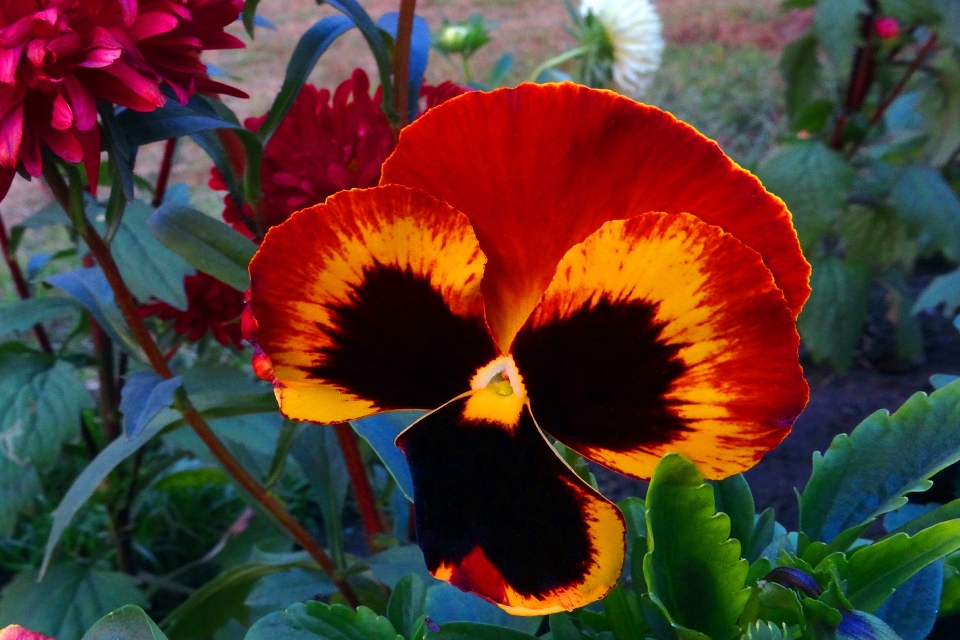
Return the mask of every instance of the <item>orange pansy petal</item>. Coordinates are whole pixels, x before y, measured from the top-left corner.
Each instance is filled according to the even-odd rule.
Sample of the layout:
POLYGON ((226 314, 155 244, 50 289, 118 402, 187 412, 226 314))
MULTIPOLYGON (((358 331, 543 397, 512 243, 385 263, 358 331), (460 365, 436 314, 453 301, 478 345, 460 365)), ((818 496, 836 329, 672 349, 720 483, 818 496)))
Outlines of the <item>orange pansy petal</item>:
POLYGON ((677 451, 695 462, 706 477, 717 480, 750 468, 789 433, 792 424, 807 402, 808 389, 798 362, 799 338, 786 302, 759 254, 719 228, 686 214, 645 214, 623 221, 610 221, 565 255, 542 301, 516 339, 513 356, 524 381, 532 410, 542 428, 579 453, 618 472, 648 479, 661 455, 677 451))
POLYGON ((624 522, 617 508, 576 476, 545 439, 526 409, 519 412, 513 424, 507 425, 498 419, 485 420, 474 412, 465 416, 471 396, 467 393, 417 421, 396 439, 410 465, 414 483, 417 536, 429 570, 434 576, 487 599, 515 615, 541 615, 579 607, 599 599, 617 582, 624 558, 624 522))
POLYGON ((355 419, 383 410, 419 408, 432 409, 464 391, 476 369, 497 355, 484 323, 479 288, 484 259, 466 217, 421 191, 395 186, 336 193, 323 204, 295 213, 287 222, 270 230, 251 264, 250 312, 244 319, 244 331, 255 332, 257 373, 272 378, 283 413, 291 418, 327 423, 355 419))
POLYGON ((488 321, 496 341, 505 352, 553 276, 556 265, 570 247, 584 239, 606 221, 649 212, 687 212, 722 228, 762 255, 795 318, 809 294, 809 266, 803 259, 791 218, 782 201, 765 191, 757 179, 725 156, 716 144, 669 114, 610 93, 567 83, 556 85, 523 84, 516 88, 464 94, 434 109, 404 129, 397 148, 384 164, 381 184, 396 183, 421 188, 468 215, 489 261, 483 283, 488 321))

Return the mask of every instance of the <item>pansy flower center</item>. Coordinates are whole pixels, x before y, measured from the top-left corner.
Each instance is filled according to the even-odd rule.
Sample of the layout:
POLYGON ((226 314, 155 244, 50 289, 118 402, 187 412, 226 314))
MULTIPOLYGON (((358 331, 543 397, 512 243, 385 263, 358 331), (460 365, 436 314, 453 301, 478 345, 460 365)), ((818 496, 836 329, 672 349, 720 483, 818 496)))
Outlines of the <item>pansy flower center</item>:
POLYGON ((517 425, 527 396, 522 378, 512 357, 508 356, 500 356, 478 370, 471 381, 472 394, 466 403, 463 413, 464 419, 495 423, 511 427, 517 425))

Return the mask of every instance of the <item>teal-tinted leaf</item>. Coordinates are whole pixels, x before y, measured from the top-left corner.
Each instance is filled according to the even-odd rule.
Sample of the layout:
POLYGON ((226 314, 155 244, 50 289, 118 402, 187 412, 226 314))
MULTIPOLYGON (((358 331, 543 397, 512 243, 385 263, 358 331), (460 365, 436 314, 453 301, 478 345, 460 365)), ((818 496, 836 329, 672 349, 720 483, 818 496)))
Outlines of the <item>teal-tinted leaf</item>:
POLYGON ((836 640, 903 640, 885 622, 871 615, 861 611, 844 612, 842 621, 836 630, 836 640))
MULTIPOLYGON (((120 226, 111 244, 111 252, 124 279, 135 296, 142 301, 154 297, 182 310, 188 307, 183 281, 184 277, 195 272, 193 267, 181 257, 160 243, 147 229, 147 221, 154 209, 146 203, 136 200, 127 204, 120 226)), ((93 225, 103 230, 102 222, 93 225)))
POLYGON ((292 456, 299 465, 309 482, 311 491, 320 507, 327 536, 327 543, 336 559, 342 560, 342 514, 349 484, 349 475, 334 432, 332 427, 310 425, 306 425, 295 438, 292 450, 292 456))
POLYGON ((79 434, 79 417, 82 409, 93 406, 93 400, 76 371, 69 363, 31 352, 18 353, 0 351, 0 452, 6 459, 22 465, 31 465, 45 471, 57 460, 62 444, 79 434))
MULTIPOLYGON (((412 122, 419 114, 419 96, 424 74, 427 68, 431 41, 428 23, 422 17, 414 15, 410 47, 408 86, 408 106, 407 121, 412 122)), ((397 36, 398 12, 390 12, 382 16, 377 22, 377 26, 385 31, 395 40, 397 36)))
POLYGON ((34 325, 56 318, 77 310, 79 306, 75 299, 64 297, 38 297, 21 300, 16 300, 5 303, 0 307, 0 336, 16 332, 25 332, 31 330, 34 325))
POLYGON ((103 146, 108 152, 108 176, 101 175, 101 179, 107 177, 108 183, 119 185, 125 198, 132 201, 134 197, 134 186, 139 178, 135 174, 133 168, 135 161, 136 149, 131 147, 125 135, 116 118, 116 107, 106 101, 100 101, 97 109, 102 121, 103 146))
POLYGON ((938 172, 927 166, 915 165, 905 169, 893 187, 890 196, 891 202, 902 218, 920 234, 922 245, 940 248, 948 258, 954 261, 960 260, 960 199, 938 172))
POLYGON ((741 473, 719 481, 711 482, 714 491, 716 510, 725 513, 729 516, 731 528, 730 537, 739 541, 741 546, 741 552, 749 550, 756 519, 755 504, 749 485, 741 473))
POLYGON ((391 548, 364 559, 375 577, 391 589, 404 577, 415 572, 428 586, 435 583, 426 566, 421 550, 415 545, 406 545, 391 548))
POLYGON ((937 619, 944 578, 944 562, 936 561, 923 569, 895 590, 894 594, 876 611, 876 616, 885 622, 904 640, 924 640, 931 631, 937 619))
POLYGON ((792 640, 793 636, 788 630, 785 624, 778 626, 772 622, 762 621, 758 621, 748 627, 743 637, 744 640, 792 640))
POLYGON ((935 25, 941 21, 941 15, 935 5, 927 0, 878 0, 883 15, 892 17, 905 24, 912 27, 921 25, 928 26, 935 25))
POLYGON ((128 605, 108 614, 95 623, 84 635, 82 640, 167 640, 166 636, 146 613, 139 607, 135 605, 128 605))
MULTIPOLYGON (((887 527, 891 534, 904 533, 911 536, 926 528, 947 520, 960 519, 960 499, 956 499, 947 504, 928 509, 924 508, 923 512, 915 517, 907 519, 891 530, 887 527)), ((908 503, 899 510, 888 515, 884 522, 886 527, 889 517, 903 511, 912 506, 921 506, 908 503)))
POLYGON ((270 613, 284 609, 294 603, 307 601, 318 596, 326 597, 337 591, 336 587, 325 574, 319 571, 295 568, 265 576, 258 581, 250 592, 245 602, 250 611, 251 619, 256 620, 270 613))
POLYGON ((132 577, 125 574, 101 571, 78 562, 53 566, 45 578, 39 583, 37 570, 29 570, 19 573, 4 589, 0 598, 0 628, 9 624, 17 624, 59 640, 79 640, 88 629, 109 612, 129 604, 146 607, 148 603, 132 577))
MULTIPOLYGON (((276 131, 294 103, 299 93, 320 57, 338 37, 355 26, 352 20, 345 16, 327 16, 318 21, 302 35, 289 59, 282 87, 257 132, 265 147, 276 131)), ((419 95, 419 83, 416 94, 419 95)))
POLYGON ((192 265, 240 291, 245 291, 249 284, 247 267, 256 249, 256 245, 234 229, 190 207, 173 203, 162 205, 149 219, 147 224, 154 236, 165 246, 181 256, 192 265))
POLYGON ((533 640, 536 636, 492 625, 460 622, 458 623, 449 623, 441 627, 440 632, 428 635, 431 639, 442 640, 533 640))
POLYGON ((944 275, 936 277, 932 281, 920 295, 913 307, 913 312, 916 313, 922 310, 931 311, 943 305, 943 311, 945 315, 952 316, 960 306, 960 269, 944 275))
POLYGON ((859 424, 849 436, 843 434, 836 436, 826 454, 814 453, 812 476, 804 490, 800 502, 800 529, 812 540, 828 542, 842 531, 861 524, 900 507, 906 502, 905 494, 930 488, 929 477, 960 458, 960 383, 950 385, 931 394, 916 393, 891 416, 886 410, 877 411, 859 424))
POLYGON ((883 268, 893 267, 911 273, 920 250, 917 234, 905 220, 891 207, 884 206, 872 207, 852 205, 838 218, 836 229, 842 240, 848 263, 883 268))
MULTIPOLYGON (((929 97, 923 101, 926 128, 929 138, 927 152, 934 167, 943 167, 953 158, 960 144, 960 65, 955 56, 941 55, 929 60, 927 64, 938 80, 937 90, 929 92, 929 97)), ((960 46, 960 29, 956 28, 960 20, 960 3, 956 0, 941 0, 941 5, 947 19, 940 35, 953 40, 956 46, 960 46), (952 4, 946 6, 946 1, 952 4)))
POLYGON ((409 574, 398 582, 392 592, 387 605, 387 617, 397 631, 406 638, 413 640, 412 636, 419 619, 423 615, 426 601, 426 587, 423 580, 416 574, 409 574))
POLYGON ((923 568, 960 548, 960 520, 951 520, 926 529, 912 537, 900 533, 873 544, 856 549, 840 572, 841 576, 846 582, 846 596, 856 609, 872 613, 892 595, 894 591, 923 568))
POLYGON ((783 146, 764 159, 757 172, 765 187, 785 201, 793 215, 801 243, 805 247, 809 247, 819 235, 830 228, 838 212, 844 207, 855 176, 854 168, 843 157, 819 140, 807 140, 783 146))
POLYGON ((413 482, 406 459, 402 452, 394 443, 395 438, 405 429, 426 413, 421 411, 392 411, 382 413, 359 420, 352 421, 351 425, 358 434, 368 442, 396 481, 398 486, 411 503, 413 499, 413 482))
POLYGON ((767 508, 760 514, 756 518, 748 547, 742 550, 743 557, 747 559, 749 562, 753 562, 762 556, 766 556, 766 551, 773 542, 776 536, 776 531, 777 525, 775 517, 775 511, 771 508, 767 508))
POLYGON ((788 116, 795 122, 802 107, 811 100, 815 91, 819 84, 820 66, 817 51, 818 44, 816 35, 810 31, 786 46, 783 51, 780 63, 780 68, 787 85, 785 96, 788 116))
POLYGON ((316 568, 316 564, 310 560, 284 564, 248 564, 228 569, 196 591, 165 618, 159 625, 172 640, 188 640, 211 637, 233 618, 245 626, 250 623, 250 611, 245 602, 257 580, 265 576, 294 568, 316 568))
POLYGON ((24 465, 11 459, 4 453, 0 458, 0 537, 7 537, 13 534, 16 524, 18 515, 33 503, 41 488, 39 477, 36 468, 30 465, 24 465))
POLYGON ((524 617, 512 616, 493 604, 473 594, 463 592, 448 583, 433 581, 433 585, 428 587, 425 608, 425 613, 435 622, 442 625, 457 622, 466 622, 506 628, 518 633, 531 634, 536 632, 542 620, 541 616, 524 617))
POLYGON ((488 82, 491 87, 496 87, 500 85, 513 66, 514 59, 511 53, 504 53, 491 68, 489 73, 488 82))
POLYGON ((719 640, 731 638, 739 632, 736 623, 750 593, 744 586, 749 563, 740 559, 740 543, 730 539, 730 520, 727 514, 716 514, 713 488, 705 483, 695 465, 678 455, 670 454, 662 459, 655 471, 646 496, 649 551, 644 561, 644 570, 650 591, 661 602, 675 623, 719 640))
POLYGON ((820 0, 816 5, 814 13, 814 30, 832 64, 840 86, 846 86, 848 78, 852 70, 853 53, 862 40, 860 30, 862 14, 867 14, 869 10, 865 0, 820 0))
POLYGON ((317 602, 308 602, 304 604, 296 604, 283 611, 270 614, 253 625, 244 640, 403 640, 386 618, 379 616, 369 608, 361 606, 355 611, 345 606, 335 604, 330 606, 317 602))
POLYGON ((122 392, 120 411, 123 416, 123 428, 128 439, 136 437, 156 416, 162 410, 170 406, 173 402, 175 390, 182 385, 182 380, 179 376, 169 379, 165 379, 152 371, 142 370, 128 374, 122 392))
POLYGON ((77 269, 46 278, 47 282, 62 289, 81 302, 90 312, 98 323, 114 341, 137 359, 146 360, 141 348, 115 302, 113 292, 102 271, 99 267, 77 269))
POLYGON ((560 613, 549 615, 549 625, 552 640, 584 640, 588 637, 581 633, 573 621, 572 616, 568 613, 560 613))
POLYGON ((837 258, 830 257, 814 262, 811 280, 812 294, 797 321, 798 329, 813 359, 818 362, 829 362, 836 368, 843 371, 849 367, 860 339, 861 331, 867 315, 871 274, 869 268, 849 264, 837 258))

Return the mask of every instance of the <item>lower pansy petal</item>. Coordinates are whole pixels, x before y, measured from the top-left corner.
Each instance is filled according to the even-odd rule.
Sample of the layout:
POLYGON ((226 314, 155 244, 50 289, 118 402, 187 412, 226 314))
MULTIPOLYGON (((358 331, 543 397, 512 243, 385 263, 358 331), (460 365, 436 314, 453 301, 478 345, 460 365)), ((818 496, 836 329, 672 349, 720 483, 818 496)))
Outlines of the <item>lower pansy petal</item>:
POLYGON ((257 347, 257 374, 273 380, 282 412, 290 418, 329 423, 355 419, 388 409, 433 409, 465 390, 474 371, 495 356, 495 347, 485 327, 479 288, 484 259, 468 221, 460 212, 420 191, 399 186, 337 193, 321 205, 298 212, 286 222, 270 230, 251 264, 250 306, 244 325, 257 347))
POLYGON ((688 214, 644 214, 628 220, 609 222, 566 254, 541 302, 516 339, 512 355, 525 383, 531 407, 541 427, 577 452, 616 471, 640 478, 649 478, 660 456, 675 451, 694 461, 708 479, 723 478, 752 467, 787 435, 809 394, 798 360, 799 339, 789 307, 759 255, 729 234, 688 214))
POLYGON ((581 480, 554 451, 533 420, 528 407, 520 407, 512 424, 502 421, 502 412, 493 409, 490 420, 483 417, 497 401, 477 398, 491 388, 452 401, 418 421, 396 439, 409 461, 414 483, 417 536, 429 570, 436 577, 495 603, 514 615, 541 615, 580 607, 601 598, 618 580, 624 557, 624 521, 617 508, 581 480))

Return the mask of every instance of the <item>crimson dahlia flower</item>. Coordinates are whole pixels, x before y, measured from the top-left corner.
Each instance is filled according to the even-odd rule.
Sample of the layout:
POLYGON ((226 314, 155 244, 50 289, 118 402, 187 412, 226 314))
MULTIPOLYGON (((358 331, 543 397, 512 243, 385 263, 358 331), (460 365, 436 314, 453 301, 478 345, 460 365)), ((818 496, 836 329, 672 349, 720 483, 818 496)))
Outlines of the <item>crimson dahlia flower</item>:
POLYGON ((188 303, 187 310, 180 310, 162 301, 151 302, 140 306, 139 312, 142 317, 156 316, 163 320, 174 320, 174 330, 191 341, 198 341, 210 332, 221 345, 231 344, 238 349, 242 349, 242 337, 240 325, 237 321, 244 307, 244 297, 242 293, 204 272, 200 271, 183 279, 188 303))
POLYGON ((577 476, 550 445, 546 433, 585 457, 630 477, 648 479, 664 453, 678 452, 694 462, 705 477, 718 480, 750 468, 786 436, 809 396, 799 363, 795 320, 809 294, 809 270, 785 205, 705 137, 666 113, 608 92, 572 85, 522 85, 517 88, 464 94, 430 111, 404 130, 376 188, 342 192, 292 216, 268 234, 250 265, 251 290, 242 328, 255 347, 254 369, 273 383, 281 410, 288 418, 331 424, 404 408, 429 411, 397 437, 412 472, 418 541, 431 574, 521 615, 540 615, 585 605, 603 596, 617 582, 624 558, 624 520, 616 507, 577 476))
MULTIPOLYGON (((267 228, 280 224, 295 211, 323 202, 327 197, 341 190, 376 186, 380 178, 381 166, 393 148, 393 133, 381 108, 381 94, 379 89, 371 97, 369 78, 363 70, 357 68, 350 78, 339 85, 334 92, 309 85, 303 87, 292 108, 266 147, 262 167, 263 196, 262 207, 267 228)), ((436 86, 424 85, 420 93, 424 111, 465 92, 463 88, 449 81, 436 86)), ((242 219, 253 214, 246 205, 240 212, 232 196, 226 195, 223 219, 249 237, 254 236, 242 219)), ((257 131, 266 118, 262 116, 245 119, 244 126, 251 131, 257 131)), ((220 172, 213 168, 210 188, 226 190, 220 172)))
POLYGON ((92 186, 96 184, 99 166, 100 132, 97 123, 97 99, 146 113, 163 105, 166 98, 160 88, 166 84, 182 102, 198 91, 244 96, 242 92, 209 79, 199 57, 202 50, 243 47, 242 42, 222 31, 242 10, 242 0, 21 0, 4 0, 0 5, 0 199, 6 192, 19 161, 30 175, 38 176, 42 170, 41 143, 67 162, 85 162, 92 186))

